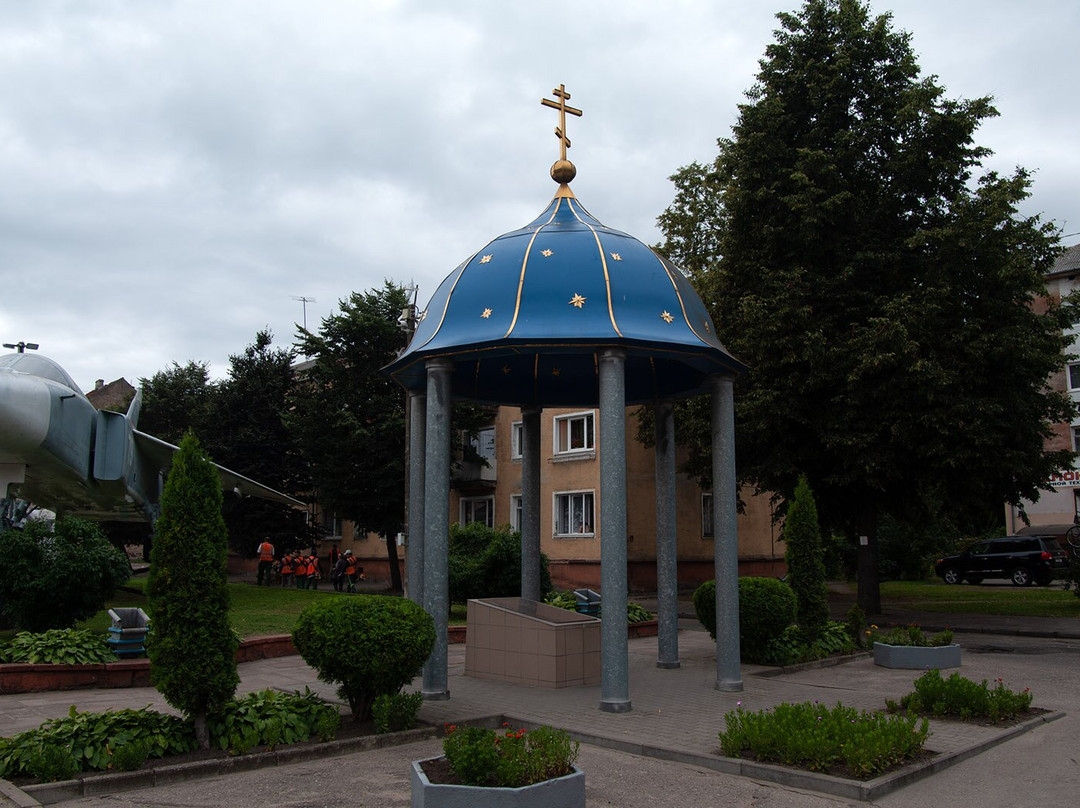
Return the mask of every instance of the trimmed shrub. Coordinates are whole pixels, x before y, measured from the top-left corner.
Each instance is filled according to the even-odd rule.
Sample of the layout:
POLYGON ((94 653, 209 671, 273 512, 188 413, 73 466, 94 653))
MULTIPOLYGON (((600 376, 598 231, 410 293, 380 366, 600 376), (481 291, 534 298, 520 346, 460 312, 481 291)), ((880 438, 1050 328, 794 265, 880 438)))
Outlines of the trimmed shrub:
POLYGON ((407 693, 381 694, 374 700, 372 710, 375 730, 378 734, 408 730, 415 726, 417 713, 422 705, 423 697, 422 692, 407 693))
POLYGON ((787 582, 797 598, 797 621, 808 643, 815 641, 821 633, 829 617, 824 565, 822 559, 822 545, 815 500, 805 476, 800 476, 784 525, 783 538, 786 544, 785 560, 788 568, 787 582))
POLYGON ((230 604, 226 578, 227 538, 223 517, 221 485, 217 469, 205 455, 193 433, 187 433, 181 441, 161 498, 161 514, 157 522, 146 589, 153 626, 153 642, 147 645, 151 666, 151 681, 169 704, 191 716, 200 747, 209 748, 208 715, 221 713, 239 683, 235 658, 238 642, 230 626, 228 614, 230 604))
POLYGON ((36 632, 73 626, 76 622, 91 617, 103 608, 107 599, 130 577, 131 569, 127 557, 110 543, 98 525, 86 520, 63 515, 53 523, 34 519, 28 520, 22 529, 11 528, 0 532, 0 555, 5 561, 5 571, 0 577, 0 610, 20 629, 36 632))
MULTIPOLYGON (((494 597, 512 597, 521 595, 521 533, 507 528, 492 529, 481 523, 471 523, 464 526, 455 523, 450 530, 448 570, 449 601, 453 603, 462 603, 471 598, 494 597)), ((552 590, 547 556, 541 553, 540 585, 542 596, 552 590)))
POLYGON ((324 599, 309 606, 301 614, 292 633, 293 642, 303 659, 316 670, 321 681, 339 685, 338 694, 348 702, 355 720, 369 718, 374 699, 381 694, 395 694, 415 676, 431 652, 435 642, 434 621, 420 606, 404 598, 376 595, 357 595, 324 599))
MULTIPOLYGON (((797 600, 791 589, 781 581, 770 578, 743 577, 739 579, 739 618, 741 655, 746 661, 769 663, 769 644, 782 636, 786 628, 794 622, 797 610, 797 600)), ((715 581, 707 581, 699 586, 692 597, 698 619, 715 640, 716 634, 715 591, 715 581)))

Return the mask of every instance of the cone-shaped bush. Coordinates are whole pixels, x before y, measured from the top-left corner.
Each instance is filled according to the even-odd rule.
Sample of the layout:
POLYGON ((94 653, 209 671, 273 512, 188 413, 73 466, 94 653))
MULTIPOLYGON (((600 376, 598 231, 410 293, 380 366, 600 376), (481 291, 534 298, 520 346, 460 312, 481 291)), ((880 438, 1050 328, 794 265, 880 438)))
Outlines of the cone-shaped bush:
POLYGON ((817 639, 829 618, 823 551, 815 499, 805 476, 800 476, 785 522, 783 536, 786 546, 785 558, 788 569, 788 582, 795 594, 798 602, 797 621, 808 642, 817 639))
POLYGON ((161 512, 156 524, 147 590, 153 635, 147 649, 151 662, 151 681, 169 704, 192 717, 201 747, 208 746, 206 715, 217 713, 234 694, 238 681, 235 657, 238 643, 228 621, 229 601, 226 572, 227 534, 221 511, 222 500, 221 485, 216 468, 204 454, 195 436, 190 432, 182 439, 161 498, 161 512))

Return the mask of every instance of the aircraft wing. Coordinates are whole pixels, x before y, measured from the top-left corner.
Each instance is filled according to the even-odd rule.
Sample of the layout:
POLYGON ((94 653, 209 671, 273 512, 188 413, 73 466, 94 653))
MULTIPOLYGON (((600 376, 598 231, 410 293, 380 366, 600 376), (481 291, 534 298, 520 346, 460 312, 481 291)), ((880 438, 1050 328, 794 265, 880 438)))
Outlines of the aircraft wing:
MULTIPOLYGON (((251 496, 294 506, 305 507, 303 502, 253 480, 245 476, 214 463, 218 471, 223 490, 233 492, 245 497, 251 496)), ((171 466, 173 458, 179 447, 137 430, 132 430, 136 452, 141 461, 148 461, 151 466, 166 472, 171 466)))

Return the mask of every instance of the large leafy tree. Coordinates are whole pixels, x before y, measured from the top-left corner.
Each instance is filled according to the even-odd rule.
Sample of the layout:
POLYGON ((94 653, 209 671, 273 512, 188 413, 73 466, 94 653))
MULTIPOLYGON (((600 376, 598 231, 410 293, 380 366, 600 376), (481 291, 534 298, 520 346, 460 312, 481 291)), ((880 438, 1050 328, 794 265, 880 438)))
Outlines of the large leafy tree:
POLYGON ((884 513, 908 519, 977 519, 989 507, 1036 497, 1049 474, 1071 460, 1071 453, 1044 450, 1050 423, 1071 417, 1072 403, 1044 386, 1048 375, 1062 364, 1071 305, 1043 304, 1044 276, 1057 253, 1058 233, 1052 226, 1017 212, 1032 182, 1026 170, 974 177, 988 151, 973 142, 979 123, 997 114, 989 98, 950 100, 934 77, 922 77, 908 34, 893 29, 890 15, 875 16, 858 0, 808 0, 797 13, 784 13, 730 138, 718 140, 719 153, 713 165, 692 164, 675 174, 676 200, 660 218, 667 253, 691 270, 727 347, 751 368, 737 385, 737 449, 740 474, 758 487, 790 499, 802 472, 815 490, 823 529, 845 532, 859 548, 859 605, 867 612, 880 612, 875 553, 877 526, 884 513))
POLYGON ((139 383, 142 394, 142 406, 138 425, 138 429, 176 445, 189 428, 205 439, 216 414, 218 385, 210 380, 207 363, 190 361, 182 366, 174 361, 170 368, 158 372, 148 379, 140 378, 139 383))
POLYGON ((228 613, 230 604, 226 573, 227 539, 225 523, 221 513, 222 493, 217 471, 191 431, 183 437, 164 486, 147 587, 154 640, 147 645, 151 664, 151 680, 169 704, 192 717, 201 748, 209 746, 208 716, 219 714, 239 683, 235 656, 238 644, 230 626, 228 613))
POLYGON ((401 590, 401 578, 394 538, 403 525, 405 480, 405 392, 379 369, 395 359, 406 340, 396 320, 410 301, 407 290, 387 280, 381 288, 353 294, 340 302, 340 311, 323 320, 318 334, 300 330, 297 349, 313 361, 304 369, 294 391, 289 422, 298 433, 305 455, 309 458, 314 489, 323 507, 354 523, 359 530, 377 533, 385 538, 394 590, 401 590))

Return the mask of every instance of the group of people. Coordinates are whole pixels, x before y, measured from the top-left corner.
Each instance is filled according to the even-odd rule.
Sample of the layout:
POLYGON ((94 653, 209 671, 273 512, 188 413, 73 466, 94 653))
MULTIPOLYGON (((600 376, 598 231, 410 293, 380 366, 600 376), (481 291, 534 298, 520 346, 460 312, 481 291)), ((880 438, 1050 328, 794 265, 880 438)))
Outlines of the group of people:
MULTIPOLYGON (((314 554, 307 555, 297 552, 286 553, 280 560, 275 560, 275 549, 268 539, 264 539, 258 546, 257 586, 271 586, 274 574, 279 575, 281 587, 294 586, 298 589, 317 589, 322 576, 322 571, 318 557, 314 554)), ((365 573, 350 549, 340 554, 335 546, 330 553, 330 578, 336 591, 356 592, 356 583, 366 579, 365 573)))

